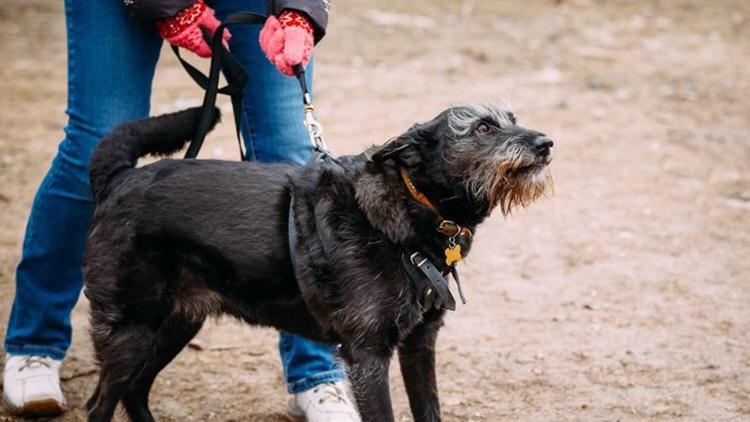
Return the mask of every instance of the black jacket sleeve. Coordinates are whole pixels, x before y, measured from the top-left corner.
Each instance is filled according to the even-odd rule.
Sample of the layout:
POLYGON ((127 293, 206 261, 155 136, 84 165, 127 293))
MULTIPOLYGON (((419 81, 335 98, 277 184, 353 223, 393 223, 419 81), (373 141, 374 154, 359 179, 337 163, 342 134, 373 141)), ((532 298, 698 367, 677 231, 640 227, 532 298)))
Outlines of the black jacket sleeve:
POLYGON ((141 20, 156 20, 174 16, 182 10, 193 4, 196 0, 123 0, 123 1, 129 12, 135 18, 141 20))
POLYGON ((277 16, 287 9, 298 11, 306 15, 310 20, 314 28, 315 41, 316 43, 322 39, 325 34, 328 20, 328 11, 330 8, 331 0, 268 0, 268 13, 277 16))

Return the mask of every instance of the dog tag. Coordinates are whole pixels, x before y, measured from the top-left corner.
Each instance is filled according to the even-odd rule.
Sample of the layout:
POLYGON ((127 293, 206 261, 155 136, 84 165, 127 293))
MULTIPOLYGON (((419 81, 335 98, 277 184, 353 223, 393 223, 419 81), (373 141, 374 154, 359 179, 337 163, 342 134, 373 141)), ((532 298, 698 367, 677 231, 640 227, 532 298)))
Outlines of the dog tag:
POLYGON ((456 244, 445 249, 445 253, 446 259, 445 261, 448 266, 451 266, 462 259, 461 249, 460 245, 456 244))

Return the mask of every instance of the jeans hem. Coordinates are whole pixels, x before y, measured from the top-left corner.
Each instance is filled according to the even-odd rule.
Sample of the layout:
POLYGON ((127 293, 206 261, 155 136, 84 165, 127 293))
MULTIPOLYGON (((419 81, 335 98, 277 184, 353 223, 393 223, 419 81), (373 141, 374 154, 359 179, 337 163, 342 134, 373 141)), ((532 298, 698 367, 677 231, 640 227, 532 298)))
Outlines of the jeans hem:
POLYGON ((18 345, 5 343, 5 351, 7 354, 19 356, 27 356, 31 355, 38 356, 45 356, 57 360, 63 360, 65 356, 66 351, 54 347, 31 345, 18 345))
POLYGON ((287 390, 290 394, 298 394, 311 389, 321 384, 345 380, 346 378, 343 370, 338 369, 334 370, 331 370, 319 373, 309 377, 306 377, 298 381, 286 384, 287 390))

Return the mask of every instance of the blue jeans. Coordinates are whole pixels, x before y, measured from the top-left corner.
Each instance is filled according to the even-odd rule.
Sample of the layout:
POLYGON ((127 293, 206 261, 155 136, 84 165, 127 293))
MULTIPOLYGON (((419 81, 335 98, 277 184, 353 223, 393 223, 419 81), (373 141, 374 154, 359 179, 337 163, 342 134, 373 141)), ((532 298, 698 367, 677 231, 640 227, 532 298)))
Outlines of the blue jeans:
MULTIPOLYGON (((82 257, 87 232, 93 212, 87 169, 90 157, 99 140, 121 122, 148 116, 152 81, 162 42, 151 24, 132 21, 119 0, 95 1, 65 0, 68 41, 68 125, 56 156, 35 197, 26 229, 21 259, 16 272, 16 293, 5 339, 5 352, 20 355, 44 355, 61 360, 70 346, 72 328, 70 314, 79 296, 82 285, 82 257)), ((242 126, 247 155, 250 160, 304 163, 311 152, 302 120, 301 96, 296 80, 282 75, 265 59, 258 45, 259 25, 232 27, 231 51, 245 64, 251 79, 245 94, 242 126)), ((321 383, 344 379, 343 371, 334 359, 332 347, 282 332, 279 346, 287 387, 290 393, 298 393, 321 383)), ((239 10, 265 11, 265 0, 217 0, 211 2, 220 18, 239 10)))

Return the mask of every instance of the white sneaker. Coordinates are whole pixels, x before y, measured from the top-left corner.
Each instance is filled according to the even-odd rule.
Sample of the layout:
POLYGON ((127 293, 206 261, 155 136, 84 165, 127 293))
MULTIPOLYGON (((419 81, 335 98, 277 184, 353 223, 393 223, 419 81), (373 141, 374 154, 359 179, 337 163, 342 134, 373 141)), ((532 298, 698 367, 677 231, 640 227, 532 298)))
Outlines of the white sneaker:
POLYGON ((339 381, 319 385, 311 389, 295 395, 288 401, 287 411, 292 417, 310 422, 360 422, 361 420, 355 406, 347 395, 346 388, 343 382, 339 381))
POLYGON ((61 361, 41 356, 23 356, 7 355, 4 370, 3 401, 7 409, 13 414, 26 416, 39 415, 55 415, 63 412, 65 403, 60 387, 59 370, 61 361))

